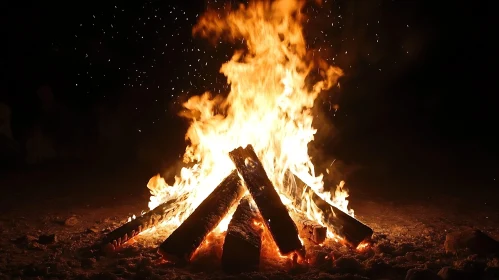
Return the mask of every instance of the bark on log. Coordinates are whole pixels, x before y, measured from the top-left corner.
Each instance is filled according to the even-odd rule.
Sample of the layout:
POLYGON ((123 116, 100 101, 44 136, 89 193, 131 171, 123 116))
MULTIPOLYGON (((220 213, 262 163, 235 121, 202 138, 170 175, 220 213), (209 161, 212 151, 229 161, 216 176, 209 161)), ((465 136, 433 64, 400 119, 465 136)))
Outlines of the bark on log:
MULTIPOLYGON (((371 228, 327 202, 320 197, 309 187, 302 181, 290 172, 286 175, 286 183, 290 184, 293 191, 300 194, 304 191, 308 191, 316 205, 321 209, 324 214, 326 225, 335 231, 336 233, 345 238, 348 243, 353 246, 356 247, 363 241, 371 237, 374 231, 371 228)), ((300 208, 302 202, 301 200, 301 196, 297 196, 297 198, 294 202, 296 207, 300 208)))
POLYGON ((340 236, 344 237, 347 242, 354 247, 357 247, 361 242, 366 240, 370 238, 373 234, 373 230, 369 227, 353 217, 347 214, 333 205, 330 204, 317 195, 312 189, 309 189, 310 194, 312 195, 312 199, 319 209, 321 209, 324 215, 326 224, 333 228, 340 236))
POLYGON ((298 230, 296 225, 290 216, 286 207, 282 202, 278 194, 266 173, 252 146, 249 145, 245 148, 240 147, 228 153, 235 164, 238 171, 242 176, 250 193, 252 196, 264 221, 264 223, 269 230, 281 254, 286 255, 293 252, 300 252, 304 248, 299 239, 298 230))
POLYGON ((169 215, 174 209, 176 200, 170 200, 149 211, 133 220, 132 220, 117 228, 105 236, 101 243, 101 250, 105 252, 110 252, 115 250, 140 233, 159 224, 167 219, 169 215))
POLYGON ((194 211, 159 247, 159 253, 168 260, 178 263, 184 263, 189 261, 196 250, 205 238, 221 221, 226 215, 232 206, 239 201, 245 190, 235 169, 231 174, 222 181, 215 189, 194 211))
POLYGON ((326 240, 327 236, 327 228, 321 225, 314 221, 312 221, 303 217, 301 217, 296 220, 296 223, 299 230, 299 234, 302 239, 306 239, 310 240, 316 244, 321 244, 326 240))
POLYGON ((260 257, 262 229, 253 223, 262 221, 261 217, 252 201, 251 197, 247 196, 241 200, 229 224, 223 245, 222 264, 224 271, 231 273, 237 273, 255 271, 259 270, 260 257))

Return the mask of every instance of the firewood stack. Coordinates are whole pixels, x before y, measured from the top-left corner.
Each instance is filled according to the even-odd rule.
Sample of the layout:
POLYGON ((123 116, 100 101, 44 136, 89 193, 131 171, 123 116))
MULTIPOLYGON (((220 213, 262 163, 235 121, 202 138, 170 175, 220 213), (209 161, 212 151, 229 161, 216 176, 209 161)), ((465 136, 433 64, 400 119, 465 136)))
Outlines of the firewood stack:
MULTIPOLYGON (((262 245, 262 230, 268 230, 281 255, 287 255, 304 256, 304 247, 299 237, 320 245, 326 238, 327 228, 298 215, 291 216, 287 208, 282 202, 275 188, 266 173, 252 146, 248 144, 246 148, 239 147, 228 154, 236 167, 194 211, 159 247, 159 253, 169 261, 181 264, 188 263, 196 251, 211 231, 215 229, 233 207, 237 207, 229 224, 224 240, 222 258, 222 266, 226 272, 242 272, 258 270, 260 261, 260 252, 262 245), (242 197, 248 189, 249 195, 242 197)), ((314 203, 325 213, 327 225, 341 233, 350 244, 355 247, 363 241, 371 237, 373 231, 361 222, 331 205, 322 199, 317 194, 311 193, 314 203)), ((162 221, 171 208, 169 203, 165 203, 136 219, 132 226, 125 225, 117 229, 118 233, 110 232, 103 245, 115 249, 142 230, 143 226, 138 225, 143 221, 147 221, 145 225, 156 224, 148 221, 157 216, 162 221)))

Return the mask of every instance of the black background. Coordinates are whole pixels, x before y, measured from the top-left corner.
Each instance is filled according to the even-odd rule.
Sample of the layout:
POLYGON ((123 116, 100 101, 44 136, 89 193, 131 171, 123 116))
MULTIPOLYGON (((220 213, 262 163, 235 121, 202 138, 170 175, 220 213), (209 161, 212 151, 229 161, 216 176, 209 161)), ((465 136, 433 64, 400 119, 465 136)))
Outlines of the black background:
MULTIPOLYGON (((321 147, 334 157, 366 167, 351 180, 354 185, 371 185, 383 183, 386 188, 396 189, 407 186, 431 189, 438 188, 446 190, 487 189, 497 187, 498 166, 497 159, 497 98, 494 75, 491 9, 484 3, 458 3, 454 1, 324 1, 323 7, 306 10, 311 19, 305 29, 312 48, 327 47, 327 54, 347 73, 341 81, 341 89, 322 97, 320 106, 326 108, 326 115, 335 125, 335 137, 322 138, 321 147), (340 109, 335 115, 327 110, 330 102, 339 103, 340 109)), ((131 116, 131 129, 137 139, 154 139, 159 153, 170 158, 182 153, 185 123, 176 116, 180 103, 187 96, 208 90, 225 92, 227 88, 217 69, 233 53, 230 45, 224 45, 214 48, 202 40, 192 38, 190 29, 207 4, 199 1, 48 1, 10 1, 3 22, 5 51, 2 75, 4 80, 0 100, 9 104, 13 111, 13 128, 16 138, 22 139, 23 129, 30 126, 37 117, 36 89, 41 85, 50 84, 57 98, 83 119, 88 119, 96 103, 125 108, 131 116)))

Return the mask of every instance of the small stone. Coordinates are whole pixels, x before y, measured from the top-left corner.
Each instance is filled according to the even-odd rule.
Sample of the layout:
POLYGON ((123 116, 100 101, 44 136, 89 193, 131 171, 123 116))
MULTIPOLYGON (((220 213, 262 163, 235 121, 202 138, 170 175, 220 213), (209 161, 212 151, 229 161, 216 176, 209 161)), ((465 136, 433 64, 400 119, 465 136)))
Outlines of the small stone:
POLYGON ((32 242, 34 243, 31 243, 27 245, 27 249, 33 250, 37 250, 41 251, 46 250, 46 246, 42 244, 36 242, 32 242))
POLYGON ((94 226, 95 227, 92 227, 88 229, 87 228, 87 233, 98 233, 100 231, 99 228, 98 228, 94 226))
POLYGON ((353 273, 358 272, 363 269, 363 266, 356 259, 348 257, 340 257, 340 258, 334 261, 334 266, 340 270, 342 272, 349 273, 353 273))
POLYGON ((478 230, 467 230, 463 231, 457 232, 447 234, 444 244, 445 249, 447 253, 457 253, 461 251, 467 250, 471 252, 471 253, 483 255, 491 253, 495 253, 499 252, 499 242, 495 240, 491 237, 484 233, 478 230))
POLYGON ((76 226, 74 225, 78 224, 79 220, 74 216, 70 217, 64 221, 64 225, 67 226, 76 226))
POLYGON ((22 244, 26 245, 33 242, 37 241, 38 238, 34 236, 28 235, 24 235, 18 238, 13 240, 14 243, 18 244, 22 244))
POLYGON ((405 258, 409 261, 414 261, 418 260, 418 256, 413 252, 409 252, 405 254, 405 258))
POLYGON ((452 268, 453 267, 444 267, 438 272, 438 276, 444 280, 472 280, 473 278, 471 274, 465 271, 452 268))
POLYGON ((38 239, 38 243, 43 244, 52 244, 56 242, 57 242, 57 236, 54 234, 51 234, 47 235, 40 235, 38 239))
POLYGON ((102 252, 106 255, 110 255, 114 253, 115 253, 115 246, 113 244, 109 243, 108 243, 102 247, 102 252))
POLYGON ((431 271, 427 269, 419 269, 416 268, 408 270, 406 275, 405 280, 441 280, 441 279, 438 275, 431 271))
POLYGON ((374 251, 379 254, 383 253, 386 254, 391 254, 395 251, 395 247, 390 243, 388 242, 381 242, 376 245, 378 246, 375 246, 374 251))
POLYGON ((409 243, 403 243, 396 247, 396 248, 398 248, 393 251, 393 255, 399 256, 403 256, 410 252, 412 252, 415 250, 415 246, 413 244, 409 243))

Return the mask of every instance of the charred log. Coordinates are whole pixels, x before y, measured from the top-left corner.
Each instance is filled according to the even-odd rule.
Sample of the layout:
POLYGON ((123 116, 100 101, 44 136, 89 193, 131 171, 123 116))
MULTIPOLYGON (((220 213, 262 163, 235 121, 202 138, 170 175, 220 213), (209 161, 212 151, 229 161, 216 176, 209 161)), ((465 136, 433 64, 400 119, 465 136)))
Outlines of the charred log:
POLYGON ((299 230, 299 236, 303 239, 307 239, 311 241, 316 244, 322 244, 326 240, 327 236, 327 228, 321 225, 314 221, 312 221, 303 217, 301 217, 295 220, 299 230))
POLYGON ((304 248, 299 239, 298 230, 296 225, 290 216, 286 207, 282 202, 278 194, 266 173, 252 146, 250 144, 245 148, 240 147, 228 153, 235 164, 238 171, 242 176, 250 193, 253 198, 264 221, 264 223, 269 230, 281 254, 287 254, 300 251, 304 248))
POLYGON ((222 181, 215 189, 194 211, 159 247, 159 253, 168 260, 179 263, 184 263, 189 261, 196 250, 210 232, 218 225, 228 212, 233 205, 238 202, 244 193, 244 188, 235 169, 231 174, 222 181))
POLYGON ((312 195, 312 199, 319 209, 321 209, 324 215, 326 224, 335 230, 335 232, 344 237, 347 242, 354 247, 357 247, 361 242, 366 240, 370 238, 373 234, 373 230, 369 227, 353 217, 349 215, 333 205, 330 204, 317 195, 312 189, 309 189, 310 194, 312 195))
POLYGON ((157 225, 166 220, 174 209, 175 202, 179 200, 171 200, 162 204, 140 216, 128 222, 109 233, 105 237, 101 242, 101 249, 105 252, 114 251, 128 241, 140 233, 157 225))
POLYGON ((241 200, 229 224, 225 238, 223 247, 222 262, 222 266, 225 271, 231 273, 237 273, 255 271, 259 270, 260 257, 260 253, 262 242, 262 229, 254 223, 262 222, 261 217, 252 201, 251 197, 247 196, 241 200))
MULTIPOLYGON (((370 238, 374 231, 369 227, 341 210, 333 205, 330 204, 324 200, 319 196, 302 181, 290 172, 288 172, 285 177, 287 181, 285 183, 296 193, 302 193, 305 191, 310 193, 312 200, 321 210, 324 214, 326 225, 332 229, 341 236, 343 236, 350 245, 357 247, 361 242, 370 238)), ((302 203, 301 196, 298 196, 294 202, 295 207, 300 208, 302 203)))

